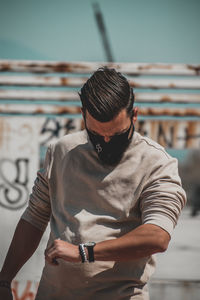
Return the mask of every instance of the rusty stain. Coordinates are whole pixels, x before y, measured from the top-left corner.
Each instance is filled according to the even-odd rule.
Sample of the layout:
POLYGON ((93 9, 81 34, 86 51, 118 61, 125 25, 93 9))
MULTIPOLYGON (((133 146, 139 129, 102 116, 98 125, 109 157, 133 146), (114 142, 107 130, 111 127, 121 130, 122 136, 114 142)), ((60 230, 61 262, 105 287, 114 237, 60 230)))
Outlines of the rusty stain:
POLYGON ((18 66, 24 68, 24 67, 28 68, 32 68, 30 69, 34 68, 38 68, 39 65, 36 63, 31 63, 26 66, 25 67, 24 63, 19 63, 18 66))
POLYGON ((81 113, 81 108, 79 107, 75 107, 71 106, 73 107, 57 107, 56 110, 59 115, 62 114, 77 114, 81 113))
POLYGON ((67 63, 62 63, 63 62, 59 63, 55 64, 57 65, 51 66, 54 71, 57 72, 63 73, 64 72, 72 72, 73 68, 73 66, 71 66, 71 65, 67 63))
POLYGON ((64 86, 68 86, 69 85, 69 81, 68 78, 64 77, 61 77, 60 80, 61 85, 64 86))
POLYGON ((0 66, 0 71, 3 72, 9 71, 11 69, 11 65, 7 63, 2 63, 0 66))
POLYGON ((140 84, 133 81, 129 81, 130 86, 134 88, 141 88, 144 87, 140 84))
POLYGON ((39 108, 38 108, 32 113, 35 114, 44 114, 45 113, 43 109, 39 108))
POLYGON ((78 68, 85 70, 83 69, 87 70, 88 68, 89 67, 79 64, 75 64, 69 63, 61 62, 54 65, 46 64, 43 66, 49 68, 53 69, 53 71, 61 73, 68 72, 73 72, 77 69, 80 69, 78 68))
POLYGON ((189 70, 193 70, 196 74, 196 75, 200 75, 200 65, 196 66, 192 65, 186 65, 186 66, 189 70))
POLYGON ((166 95, 165 95, 161 97, 160 101, 163 102, 171 102, 172 100, 170 96, 166 95))
MULTIPOLYGON (((36 63, 30 63, 26 65, 25 63, 21 62, 19 62, 17 67, 21 68, 23 71, 32 73, 40 73, 42 74, 48 72, 44 70, 37 70, 38 66, 39 67, 41 66, 36 63), (34 69, 35 68, 37 69, 34 69)), ((19 71, 18 69, 17 71, 19 71)))

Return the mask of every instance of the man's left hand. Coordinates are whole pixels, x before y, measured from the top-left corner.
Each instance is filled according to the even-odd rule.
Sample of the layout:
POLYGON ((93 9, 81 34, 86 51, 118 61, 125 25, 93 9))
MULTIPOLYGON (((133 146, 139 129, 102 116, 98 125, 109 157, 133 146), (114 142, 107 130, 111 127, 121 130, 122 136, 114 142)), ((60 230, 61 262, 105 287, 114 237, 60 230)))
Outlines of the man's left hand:
POLYGON ((56 260, 59 259, 64 259, 65 261, 74 262, 80 262, 81 260, 81 258, 79 252, 78 246, 74 245, 62 240, 58 239, 57 239, 55 240, 54 240, 53 244, 45 250, 45 259, 52 265, 57 265, 60 263, 56 260))

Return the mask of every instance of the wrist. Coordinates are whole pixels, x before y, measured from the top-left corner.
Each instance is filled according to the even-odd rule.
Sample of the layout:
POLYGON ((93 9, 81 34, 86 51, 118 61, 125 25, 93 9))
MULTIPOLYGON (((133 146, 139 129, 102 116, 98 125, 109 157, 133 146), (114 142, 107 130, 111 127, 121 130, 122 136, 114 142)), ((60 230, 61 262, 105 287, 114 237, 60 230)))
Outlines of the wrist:
POLYGON ((93 248, 95 247, 96 243, 94 242, 86 242, 88 243, 83 243, 79 244, 79 256, 81 259, 82 263, 88 262, 90 263, 95 261, 94 256, 94 252, 93 248))

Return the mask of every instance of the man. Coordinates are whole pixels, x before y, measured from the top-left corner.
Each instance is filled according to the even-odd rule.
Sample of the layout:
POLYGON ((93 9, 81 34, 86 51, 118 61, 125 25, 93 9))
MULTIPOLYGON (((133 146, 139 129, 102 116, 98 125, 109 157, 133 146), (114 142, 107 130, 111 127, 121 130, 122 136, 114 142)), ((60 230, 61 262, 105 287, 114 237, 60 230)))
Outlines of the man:
POLYGON ((149 299, 147 287, 147 281, 155 269, 154 253, 166 251, 174 227, 186 200, 178 173, 177 160, 170 157, 160 145, 134 131, 134 125, 137 119, 137 108, 133 108, 134 100, 134 95, 126 78, 113 69, 101 68, 94 73, 81 89, 82 112, 86 130, 64 136, 55 144, 48 148, 44 168, 39 171, 28 206, 19 222, 0 276, 0 299, 11 300, 10 283, 18 271, 36 249, 50 219, 51 232, 45 255, 46 261, 36 298, 38 300, 88 300, 149 299))

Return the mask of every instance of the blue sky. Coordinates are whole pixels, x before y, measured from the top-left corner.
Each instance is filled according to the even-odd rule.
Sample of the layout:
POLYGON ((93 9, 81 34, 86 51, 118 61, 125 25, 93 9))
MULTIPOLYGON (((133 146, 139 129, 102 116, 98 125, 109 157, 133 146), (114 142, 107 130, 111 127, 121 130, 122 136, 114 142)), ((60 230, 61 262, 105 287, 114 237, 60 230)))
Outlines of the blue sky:
MULTIPOLYGON (((0 12, 0 58, 23 59, 62 60, 71 61, 105 61, 105 56, 100 37, 97 27, 92 6, 93 1, 87 0, 34 0, 0 0, 1 7, 0 12)), ((149 1, 145 0, 99 0, 99 2, 106 26, 115 61, 158 62, 173 62, 198 63, 200 60, 200 40, 199 36, 200 22, 199 14, 200 10, 200 0, 153 0, 149 1)))

